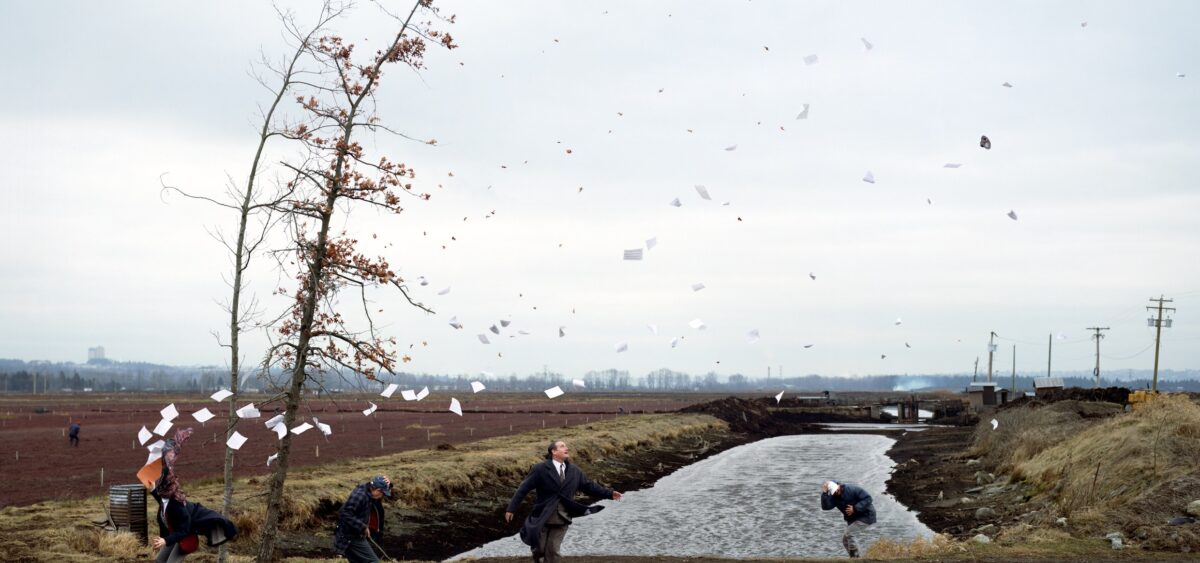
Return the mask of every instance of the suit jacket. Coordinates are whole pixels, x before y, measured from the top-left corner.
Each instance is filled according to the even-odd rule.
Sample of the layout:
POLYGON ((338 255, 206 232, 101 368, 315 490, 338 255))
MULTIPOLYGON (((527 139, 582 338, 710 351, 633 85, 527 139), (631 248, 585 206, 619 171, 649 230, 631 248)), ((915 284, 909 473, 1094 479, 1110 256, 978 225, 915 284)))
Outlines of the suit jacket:
POLYGON ((536 492, 533 510, 525 521, 520 534, 523 542, 531 546, 537 546, 541 530, 561 505, 568 517, 584 516, 598 511, 604 507, 590 507, 574 501, 575 494, 580 491, 597 498, 612 498, 613 491, 589 480, 579 468, 569 462, 565 464, 565 477, 561 482, 552 461, 548 459, 532 466, 527 476, 520 485, 507 507, 507 512, 515 513, 525 497, 531 490, 536 492))
POLYGON ((203 535, 209 546, 217 546, 235 538, 238 532, 236 525, 219 513, 205 507, 202 504, 190 501, 183 503, 173 500, 167 501, 165 518, 161 506, 164 500, 154 491, 152 495, 160 506, 156 517, 160 530, 160 537, 164 538, 167 546, 171 546, 192 535, 203 535), (221 534, 214 533, 219 527, 221 534))
POLYGON ((855 521, 862 521, 867 524, 874 524, 876 520, 876 515, 871 496, 863 488, 850 484, 840 484, 841 493, 837 495, 822 492, 821 498, 822 510, 830 510, 836 508, 848 524, 855 521), (846 516, 845 511, 846 506, 854 506, 854 512, 853 516, 846 516))
POLYGON ((371 512, 375 512, 378 519, 379 529, 371 531, 371 538, 377 542, 381 541, 384 528, 384 512, 381 500, 374 499, 370 494, 368 484, 364 483, 357 486, 350 494, 347 500, 339 510, 337 525, 335 531, 335 551, 340 554, 345 552, 352 540, 363 536, 361 531, 367 527, 371 512))

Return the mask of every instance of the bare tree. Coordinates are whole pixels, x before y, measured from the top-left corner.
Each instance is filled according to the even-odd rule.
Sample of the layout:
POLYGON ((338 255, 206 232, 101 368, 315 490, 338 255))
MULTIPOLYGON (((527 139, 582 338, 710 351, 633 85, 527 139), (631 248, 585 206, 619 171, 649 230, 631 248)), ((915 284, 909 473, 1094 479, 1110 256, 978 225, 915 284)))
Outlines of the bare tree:
MULTIPOLYGON (((190 193, 174 186, 163 185, 163 191, 177 193, 189 198, 208 202, 237 214, 237 224, 235 242, 219 229, 212 234, 228 250, 232 258, 232 280, 226 280, 230 287, 230 297, 223 307, 229 315, 228 341, 220 344, 229 350, 229 411, 225 439, 231 436, 239 419, 235 413, 243 355, 240 343, 241 334, 254 327, 261 312, 254 297, 244 305, 245 276, 260 247, 266 240, 277 216, 274 212, 282 202, 292 196, 294 186, 277 186, 270 197, 264 197, 258 180, 264 171, 263 157, 269 141, 289 130, 278 116, 281 103, 304 74, 299 65, 312 45, 313 39, 324 32, 326 25, 345 10, 343 5, 324 2, 316 23, 306 31, 301 30, 292 13, 276 9, 289 40, 296 46, 290 56, 275 64, 264 57, 260 66, 276 76, 277 82, 273 87, 263 76, 256 76, 257 82, 273 94, 270 105, 261 112, 257 143, 247 176, 241 184, 230 178, 224 195, 225 201, 190 193)), ((222 513, 228 517, 232 504, 234 450, 226 446, 224 464, 224 483, 222 513)), ((223 543, 219 549, 219 562, 227 560, 227 546, 223 543)), ((214 333, 220 343, 221 335, 214 333)))
MULTIPOLYGON (((441 18, 429 0, 418 0, 406 15, 391 15, 401 27, 388 44, 361 63, 355 62, 353 45, 336 36, 324 36, 303 47, 312 73, 301 83, 296 98, 304 118, 290 127, 286 135, 304 148, 300 157, 280 164, 296 176, 288 186, 290 195, 276 206, 290 235, 289 246, 275 254, 285 272, 294 264, 295 291, 290 293, 291 304, 277 328, 281 339, 270 347, 263 365, 280 367, 290 375, 282 394, 285 405, 284 422, 290 429, 294 425, 306 383, 320 384, 313 377, 343 370, 375 381, 379 372, 393 373, 398 361, 409 361, 408 356, 398 357, 395 337, 380 337, 372 320, 367 290, 384 287, 394 288, 412 305, 431 314, 432 310, 410 298, 404 283, 383 256, 370 257, 358 250, 358 241, 346 232, 332 232, 334 214, 346 214, 355 207, 365 206, 396 214, 403 212, 402 197, 430 200, 430 194, 413 191, 414 170, 407 165, 384 157, 370 158, 355 136, 362 131, 391 133, 412 139, 382 124, 375 111, 375 98, 385 66, 399 62, 417 71, 422 68, 427 43, 454 48, 452 37, 433 28, 433 20, 453 24, 453 17, 441 18), (338 293, 345 289, 357 290, 363 309, 362 328, 353 328, 336 306, 338 293), (413 18, 421 11, 431 16, 430 21, 414 23, 413 18)), ((292 435, 289 431, 281 438, 275 470, 269 481, 266 513, 257 561, 274 560, 284 485, 288 474, 292 435)))

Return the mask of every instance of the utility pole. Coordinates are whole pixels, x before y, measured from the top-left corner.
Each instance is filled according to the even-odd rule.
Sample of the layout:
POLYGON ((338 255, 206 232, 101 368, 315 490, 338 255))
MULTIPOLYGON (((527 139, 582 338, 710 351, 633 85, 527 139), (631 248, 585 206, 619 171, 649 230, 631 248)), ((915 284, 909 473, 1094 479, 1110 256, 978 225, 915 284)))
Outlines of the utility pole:
POLYGON ((993 366, 993 355, 996 349, 996 347, 993 340, 996 335, 994 331, 990 332, 988 350, 989 350, 988 373, 988 382, 992 382, 993 366))
POLYGON ((1174 312, 1176 308, 1164 307, 1164 303, 1172 303, 1173 299, 1166 299, 1160 295, 1158 299, 1151 298, 1149 301, 1157 303, 1157 307, 1147 307, 1148 311, 1157 309, 1157 314, 1156 318, 1148 318, 1148 325, 1156 327, 1155 355, 1153 377, 1153 392, 1157 394, 1157 386, 1161 330, 1164 326, 1164 321, 1167 328, 1172 327, 1172 319, 1163 319, 1163 311, 1174 312))
POLYGON ((972 382, 977 382, 978 371, 979 357, 977 356, 975 360, 975 364, 973 378, 972 382))
POLYGON ((1109 327, 1089 327, 1085 330, 1091 330, 1095 331, 1093 338, 1096 342, 1096 364, 1094 370, 1094 374, 1095 380, 1094 384, 1096 388, 1098 388, 1100 379, 1100 342, 1104 336, 1101 331, 1109 330, 1109 327))
POLYGON ((1051 366, 1052 354, 1053 332, 1048 337, 1048 347, 1047 370, 1047 378, 1051 377, 1051 366))
POLYGON ((1012 395, 1015 401, 1016 385, 1016 372, 1015 368, 1016 356, 1015 343, 1012 346, 1013 353, 1012 368, 1012 378, 1011 389, 1012 395))

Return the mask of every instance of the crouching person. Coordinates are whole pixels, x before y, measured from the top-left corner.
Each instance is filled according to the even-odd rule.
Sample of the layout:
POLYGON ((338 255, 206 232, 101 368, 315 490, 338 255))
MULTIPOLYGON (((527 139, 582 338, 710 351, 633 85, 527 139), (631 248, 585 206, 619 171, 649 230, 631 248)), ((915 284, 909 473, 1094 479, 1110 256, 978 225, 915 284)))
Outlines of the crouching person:
POLYGON ((855 538, 868 526, 876 523, 876 515, 871 496, 863 488, 847 483, 841 483, 831 480, 822 484, 821 506, 823 510, 831 510, 836 509, 841 513, 847 525, 842 536, 842 542, 850 558, 860 557, 860 553, 855 538))
POLYGON ((337 526, 335 533, 335 551, 343 555, 353 563, 366 563, 379 561, 370 543, 381 541, 384 528, 384 512, 382 502, 383 496, 392 497, 391 481, 385 476, 380 475, 355 488, 339 511, 337 526))

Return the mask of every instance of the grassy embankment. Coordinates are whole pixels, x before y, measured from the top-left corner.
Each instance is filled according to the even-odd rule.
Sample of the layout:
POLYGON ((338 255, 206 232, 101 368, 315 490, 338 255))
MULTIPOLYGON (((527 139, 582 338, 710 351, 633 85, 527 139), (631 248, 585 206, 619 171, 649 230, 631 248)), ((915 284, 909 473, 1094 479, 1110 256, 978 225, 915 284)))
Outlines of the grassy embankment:
MULTIPOLYGON (((282 521, 285 529, 329 534, 331 507, 341 503, 352 488, 377 473, 388 473, 395 484, 395 503, 415 510, 467 494, 480 485, 499 480, 518 482, 532 464, 540 460, 546 443, 558 437, 572 442, 573 458, 582 462, 653 448, 661 442, 725 428, 725 423, 707 415, 633 415, 576 427, 547 429, 463 444, 445 450, 433 449, 409 451, 387 456, 353 459, 290 471, 287 483, 282 521)), ((150 552, 131 536, 99 532, 91 522, 103 518, 105 498, 98 497, 76 501, 54 501, 0 510, 0 527, 5 538, 0 544, 0 561, 122 561, 148 558, 150 552)), ((233 517, 242 533, 232 545, 237 560, 249 560, 259 534, 265 508, 265 482, 254 478, 237 481, 233 517)), ((220 507, 221 485, 219 479, 186 484, 190 499, 211 507, 220 507)), ((212 550, 203 549, 188 560, 213 560, 212 550)), ((156 534, 151 503, 151 537, 156 534)))
POLYGON ((1200 498, 1200 407, 1187 396, 1164 396, 1133 412, 1125 412, 1116 404, 1066 401, 1045 406, 1009 408, 984 418, 976 429, 972 448, 964 456, 979 459, 981 469, 1011 479, 1013 496, 1005 522, 991 534, 994 543, 987 545, 938 539, 935 546, 921 543, 908 547, 883 540, 872 547, 870 555, 881 558, 923 554, 934 558, 969 553, 971 557, 1070 560, 1143 558, 1149 555, 1166 560, 1193 557, 1200 545, 1196 526, 1169 526, 1168 519, 1183 515, 1186 504, 1200 498), (1127 549, 1118 553, 1102 538, 1113 531, 1123 533, 1127 549), (993 417, 999 424, 994 431, 990 422, 993 417))

